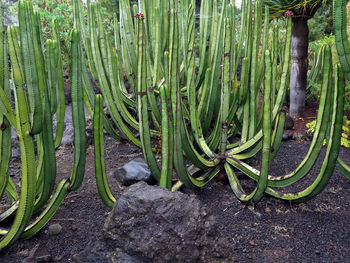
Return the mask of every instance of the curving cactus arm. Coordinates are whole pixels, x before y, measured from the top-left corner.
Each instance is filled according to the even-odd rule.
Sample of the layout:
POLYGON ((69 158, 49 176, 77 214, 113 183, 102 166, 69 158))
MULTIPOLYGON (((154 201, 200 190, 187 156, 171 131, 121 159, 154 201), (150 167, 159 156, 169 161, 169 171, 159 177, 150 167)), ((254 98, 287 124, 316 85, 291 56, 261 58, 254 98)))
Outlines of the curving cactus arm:
POLYGON ((347 0, 333 0, 334 23, 335 39, 339 60, 345 75, 349 81, 350 79, 350 47, 347 34, 347 15, 346 10, 347 0))
MULTIPOLYGON (((0 200, 2 197, 4 192, 8 185, 9 180, 9 176, 8 171, 11 153, 11 125, 0 109, 0 200)), ((7 50, 7 41, 6 32, 3 25, 3 10, 4 9, 0 8, 0 90, 7 100, 10 101, 10 93, 9 70, 7 58, 8 51, 7 50)), ((0 103, 1 105, 1 98, 0 103)))

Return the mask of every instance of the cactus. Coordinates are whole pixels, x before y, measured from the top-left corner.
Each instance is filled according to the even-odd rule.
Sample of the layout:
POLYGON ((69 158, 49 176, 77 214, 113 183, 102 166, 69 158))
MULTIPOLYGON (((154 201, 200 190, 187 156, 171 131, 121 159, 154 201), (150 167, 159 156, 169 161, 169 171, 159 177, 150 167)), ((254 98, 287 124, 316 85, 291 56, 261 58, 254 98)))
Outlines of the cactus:
MULTIPOLYGON (((335 39, 338 56, 344 74, 349 81, 350 77, 350 47, 347 34, 347 13, 343 10, 346 10, 346 6, 347 2, 342 0, 333 0, 334 22, 335 39)), ((350 180, 350 166, 343 161, 339 156, 336 165, 338 170, 344 174, 350 180)))
MULTIPOLYGON (((195 28, 193 3, 170 1, 167 7, 169 11, 168 29, 157 23, 150 23, 154 18, 151 10, 158 10, 159 4, 153 9, 153 1, 142 1, 142 14, 136 14, 136 22, 128 21, 132 13, 131 9, 124 1, 120 6, 121 10, 120 25, 114 36, 116 47, 121 47, 122 52, 117 51, 116 67, 125 67, 126 75, 120 76, 121 70, 115 70, 120 79, 127 78, 130 84, 136 83, 129 91, 125 91, 122 80, 116 86, 108 85, 110 89, 132 99, 131 91, 137 92, 138 120, 142 150, 154 176, 162 187, 177 189, 180 184, 168 184, 172 177, 172 164, 182 184, 188 187, 202 187, 217 174, 222 166, 225 170, 234 192, 239 199, 248 202, 258 202, 265 193, 287 200, 303 201, 313 197, 322 190, 335 166, 328 162, 337 155, 338 143, 338 119, 333 116, 336 111, 341 115, 341 102, 330 99, 342 93, 342 72, 337 66, 332 73, 330 49, 325 45, 322 50, 322 69, 323 73, 321 102, 317 120, 317 129, 309 150, 303 161, 292 173, 282 176, 272 176, 268 173, 269 165, 276 155, 281 142, 285 117, 285 113, 281 111, 286 93, 290 62, 291 18, 288 19, 286 44, 282 57, 278 50, 278 35, 277 28, 272 28, 273 41, 271 49, 267 44, 269 32, 269 9, 265 7, 264 22, 262 16, 262 6, 260 2, 243 1, 242 5, 247 11, 247 16, 242 17, 240 32, 236 32, 232 23, 232 3, 206 0, 201 4, 201 13, 213 15, 211 21, 200 15, 199 29, 195 28), (296 195, 282 194, 273 189, 291 185, 305 176, 310 170, 319 154, 328 129, 332 138, 328 143, 328 148, 336 151, 324 158, 324 165, 317 180, 309 187, 296 195), (235 173, 236 168, 258 183, 251 195, 244 192, 235 173), (162 149, 161 147, 162 164, 159 168, 152 153, 151 136, 157 136, 161 131, 162 149), (260 151, 263 153, 260 172, 249 166, 246 161, 260 151), (198 169, 208 171, 202 175, 191 175, 184 161, 184 156, 198 169), (200 40, 198 55, 194 47, 194 30, 199 30, 203 36, 200 40), (264 108, 258 112, 258 97, 264 93, 264 108), (158 33, 164 30, 168 30, 168 41, 161 41, 158 33), (237 82, 237 69, 240 59, 242 63, 240 83, 237 82), (138 42, 131 42, 130 37, 133 33, 137 36, 138 42), (231 141, 239 131, 242 137, 237 141, 231 141), (137 59, 137 69, 131 64, 135 55, 137 59), (198 67, 195 62, 197 54, 200 62, 198 67), (158 118, 158 111, 162 113, 162 122, 158 118), (280 70, 277 64, 278 59, 282 62, 280 70), (160 107, 153 101, 161 101, 160 107), (264 30, 259 34, 263 22, 264 30), (157 45, 157 50, 151 50, 157 45), (137 78, 133 77, 137 71, 137 78), (222 84, 218 85, 220 79, 222 84)), ((108 107, 111 100, 104 91, 103 84, 100 80, 100 86, 108 107)), ((94 65, 97 71, 102 70, 103 63, 109 65, 113 60, 94 65)), ((125 104, 125 100, 114 97, 117 106, 125 104)), ((91 22, 89 31, 104 29, 98 28, 91 22)), ((90 17, 94 15, 96 8, 92 4, 90 17)), ((122 122, 130 125, 128 119, 123 117, 122 122)), ((113 80, 112 74, 104 74, 113 80)))
MULTIPOLYGON (((103 141, 104 129, 116 139, 125 138, 141 148, 153 175, 159 182, 160 186, 174 191, 183 184, 190 188, 203 187, 221 171, 225 171, 234 194, 243 202, 256 203, 266 194, 285 200, 300 202, 311 199, 323 190, 332 174, 336 163, 349 177, 350 169, 338 158, 343 112, 344 74, 348 74, 343 33, 344 22, 338 20, 338 43, 343 49, 341 61, 345 72, 337 65, 333 66, 330 48, 326 45, 321 48, 319 69, 322 73, 322 88, 315 132, 308 153, 295 170, 287 175, 269 175, 269 166, 277 154, 282 138, 285 116, 283 108, 290 65, 291 18, 287 18, 284 54, 279 53, 278 28, 270 29, 268 8, 263 22, 261 1, 242 0, 242 8, 248 13, 242 17, 240 31, 236 31, 234 16, 234 2, 208 0, 202 1, 198 27, 195 18, 195 1, 140 1, 140 7, 130 7, 127 0, 120 0, 120 17, 115 19, 115 35, 109 36, 103 29, 99 4, 88 3, 88 28, 84 28, 78 0, 72 0, 75 26, 71 33, 72 72, 71 81, 74 132, 74 164, 70 177, 60 182, 54 192, 55 173, 55 150, 61 141, 64 113, 62 71, 59 56, 60 50, 56 26, 53 21, 54 39, 46 41, 46 56, 42 50, 38 17, 29 2, 20 0, 19 28, 9 27, 0 37, 0 108, 0 197, 5 193, 15 201, 11 207, 0 215, 0 224, 15 214, 10 230, 1 230, 0 250, 20 237, 28 238, 38 232, 52 217, 68 193, 77 190, 82 184, 85 166, 86 145, 84 101, 94 120, 95 173, 98 191, 107 206, 112 207, 116 201, 109 187, 105 169, 103 141), (19 137, 21 150, 22 182, 19 197, 8 174, 8 164, 10 156, 10 127, 14 127, 19 137), (301 191, 290 193, 283 188, 297 182, 308 174, 318 157, 325 137, 327 141, 327 148, 319 174, 311 184, 301 191), (246 193, 236 175, 238 169, 257 183, 252 193, 246 193), (14 84, 15 109, 12 108, 9 84, 8 52, 11 59, 11 78, 14 84), (261 163, 259 171, 250 166, 248 160, 261 151, 261 163), (51 118, 55 112, 59 123, 54 138, 51 118), (48 200, 48 205, 30 225, 29 220, 39 211, 48 200), (97 81, 101 93, 95 96, 91 81, 97 81), (195 32, 200 32, 199 47, 195 45, 195 32), (258 103, 261 93, 264 99, 263 107, 259 110, 258 103), (273 38, 271 47, 266 43, 271 30, 273 38), (103 113, 103 99, 111 118, 103 113), (156 140, 161 142, 160 148, 151 143, 156 140), (240 82, 237 75, 240 63, 241 67, 240 82), (161 156, 161 165, 156 158, 158 152, 161 156), (89 78, 88 66, 94 79, 89 78), (175 170, 178 180, 172 176, 175 170), (276 63, 281 60, 281 69, 276 63)), ((340 13, 340 0, 336 0, 335 10, 340 13)))
MULTIPOLYGON (((209 50, 202 48, 199 56, 209 60, 211 68, 205 69, 206 61, 200 63, 198 74, 196 74, 194 41, 195 31, 193 2, 186 10, 183 3, 170 11, 168 40, 164 52, 164 58, 157 58, 162 52, 150 52, 150 34, 154 33, 159 38, 158 32, 164 30, 162 25, 156 23, 148 24, 151 19, 146 14, 136 14, 138 21, 133 28, 127 17, 131 17, 131 9, 121 0, 121 28, 116 28, 115 39, 118 59, 103 60, 99 53, 109 42, 102 39, 108 39, 102 28, 95 24, 98 9, 92 4, 89 8, 90 23, 89 28, 91 35, 85 39, 95 39, 98 31, 103 37, 100 42, 92 41, 92 51, 94 58, 93 68, 106 74, 99 74, 99 85, 108 108, 113 116, 119 114, 113 107, 119 108, 122 116, 115 117, 117 126, 129 140, 139 145, 131 131, 122 128, 126 125, 135 127, 126 116, 122 114, 126 100, 121 98, 120 94, 130 98, 132 94, 125 93, 123 78, 128 78, 130 84, 137 82, 137 102, 139 106, 139 129, 143 151, 154 176, 158 179, 163 178, 162 185, 169 187, 168 183, 164 183, 170 172, 157 166, 150 143, 150 137, 159 135, 159 121, 154 109, 165 115, 166 111, 165 106, 160 110, 153 100, 165 102, 164 94, 159 98, 160 89, 169 89, 171 102, 168 106, 168 118, 162 124, 162 143, 169 143, 166 124, 173 121, 174 129, 174 156, 164 153, 170 145, 164 146, 162 162, 166 165, 173 163, 175 169, 183 182, 189 187, 202 186, 208 182, 208 178, 195 178, 190 175, 184 163, 183 152, 192 163, 201 169, 212 169, 216 175, 221 155, 225 155, 229 145, 226 141, 238 132, 243 120, 243 127, 248 127, 251 115, 258 117, 256 102, 262 83, 262 77, 257 77, 254 83, 254 91, 251 95, 247 84, 252 75, 260 76, 264 68, 264 59, 258 59, 257 44, 260 40, 258 30, 260 23, 261 3, 251 8, 251 3, 247 1, 251 16, 255 12, 255 30, 253 38, 243 36, 244 27, 240 32, 241 37, 236 48, 231 43, 235 25, 230 25, 230 21, 234 21, 232 11, 232 3, 222 2, 222 12, 218 14, 218 3, 214 1, 204 1, 201 9, 213 14, 213 22, 209 24, 207 18, 200 18, 200 29, 203 33, 209 30, 220 32, 209 39, 209 50), (134 74, 120 75, 121 70, 115 69, 119 82, 114 80, 113 74, 105 71, 105 65, 115 64, 115 67, 125 67, 125 71, 135 72, 128 61, 133 54, 131 42, 126 39, 131 34, 137 34, 139 46, 136 53, 138 58, 137 79, 132 78, 134 74), (236 77, 237 71, 236 63, 241 55, 240 48, 244 46, 251 49, 249 42, 255 43, 254 62, 257 72, 251 71, 248 62, 253 53, 247 50, 243 53, 250 56, 243 60, 245 72, 242 76, 246 87, 241 86, 238 93, 236 77), (186 26, 178 21, 179 11, 188 21, 186 26), (220 101, 220 96, 223 101, 223 106, 215 108, 215 103, 220 101), (217 85, 220 75, 223 81, 222 89, 217 85), (186 125, 185 120, 190 117, 190 130, 186 125), (207 132, 210 125, 214 125, 211 132, 207 132), (206 73, 203 81, 201 70, 206 73), (160 176, 160 170, 164 171, 164 177, 160 176), (157 76, 148 76, 156 71, 157 76), (164 75, 160 76, 162 71, 157 69, 164 69, 164 75), (222 71, 220 67, 221 63, 225 64, 222 71), (188 45, 185 53, 183 45, 188 45), (150 125, 155 130, 147 130, 150 125), (146 59, 151 65, 144 64, 146 59), (160 64, 151 66, 155 61, 160 64), (234 86, 234 95, 230 92, 234 86), (161 28, 151 28, 155 25, 161 28), (151 110, 150 117, 147 109, 151 110), (119 52, 119 45, 123 51, 119 52), (169 112, 172 108, 172 117, 169 112), (146 81, 152 79, 152 83, 146 81), (231 123, 237 123, 232 127, 231 123)), ((288 70, 288 55, 287 51, 280 90, 273 111, 273 120, 277 119, 278 111, 282 105, 285 93, 285 82, 288 70)), ((258 141, 262 139, 262 133, 256 128, 251 128, 250 137, 258 141)), ((268 15, 265 21, 264 40, 266 42, 268 31, 268 15)), ((253 148, 256 154, 258 148, 251 140, 245 150, 253 148)), ((153 4, 144 2, 141 10, 150 10, 153 4)), ((233 151, 239 153, 243 151, 238 148, 233 151)), ((254 126, 259 127, 257 118, 254 126)), ((171 2, 169 8, 177 4, 171 2)), ((243 142, 249 138, 248 133, 243 142)))
MULTIPOLYGON (((9 183, 10 178, 8 174, 8 170, 11 152, 11 133, 10 124, 8 120, 2 112, 7 111, 3 107, 5 106, 0 101, 0 119, 0 199, 1 199, 9 183)), ((9 69, 7 58, 7 39, 5 33, 0 33, 0 92, 0 96, 5 97, 9 100, 10 94, 9 69)), ((5 30, 3 24, 3 9, 0 9, 0 32, 4 32, 5 30)))
MULTIPOLYGON (((62 67, 59 44, 56 33, 55 40, 47 40, 46 45, 46 56, 44 56, 41 41, 39 21, 39 15, 33 11, 32 4, 28 1, 19 1, 19 28, 8 26, 7 31, 2 30, 0 41, 1 62, 0 79, 0 120, 1 124, 0 141, 1 156, 0 167, 0 188, 2 197, 5 189, 10 199, 18 199, 11 207, 0 215, 0 223, 14 215, 11 227, 7 230, 1 228, 0 233, 3 237, 0 241, 0 250, 16 241, 19 237, 24 238, 29 238, 43 228, 55 213, 66 195, 71 191, 78 189, 81 184, 85 168, 86 142, 85 121, 81 75, 81 59, 80 34, 76 30, 72 30, 72 75, 71 82, 74 134, 74 161, 72 174, 69 178, 61 181, 54 192, 54 187, 56 176, 56 163, 55 150, 59 145, 62 138, 65 104, 62 67), (8 177, 8 165, 10 157, 11 143, 11 126, 16 132, 19 139, 21 155, 21 185, 19 199, 13 183, 8 177), (9 83, 10 79, 12 80, 14 92, 15 109, 12 109, 9 83), (56 138, 53 134, 53 116, 56 112, 58 121, 56 138), (31 224, 31 218, 48 202, 46 207, 31 224), (8 53, 11 59, 11 79, 9 74, 8 53)), ((3 29, 2 14, 0 20, 1 29, 3 29)), ((53 21, 53 30, 57 29, 53 21)))

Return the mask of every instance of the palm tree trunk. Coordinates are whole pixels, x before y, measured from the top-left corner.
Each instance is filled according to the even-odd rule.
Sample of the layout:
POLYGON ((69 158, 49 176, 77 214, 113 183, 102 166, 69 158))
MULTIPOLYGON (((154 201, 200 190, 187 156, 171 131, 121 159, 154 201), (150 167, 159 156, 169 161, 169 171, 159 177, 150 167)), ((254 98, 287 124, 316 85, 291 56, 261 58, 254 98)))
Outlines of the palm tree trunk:
POLYGON ((291 58, 293 62, 291 73, 290 84, 290 105, 289 114, 293 117, 301 117, 304 110, 305 104, 305 93, 307 85, 307 68, 306 61, 308 54, 308 39, 309 31, 306 17, 296 17, 292 19, 292 28, 291 51, 291 58))

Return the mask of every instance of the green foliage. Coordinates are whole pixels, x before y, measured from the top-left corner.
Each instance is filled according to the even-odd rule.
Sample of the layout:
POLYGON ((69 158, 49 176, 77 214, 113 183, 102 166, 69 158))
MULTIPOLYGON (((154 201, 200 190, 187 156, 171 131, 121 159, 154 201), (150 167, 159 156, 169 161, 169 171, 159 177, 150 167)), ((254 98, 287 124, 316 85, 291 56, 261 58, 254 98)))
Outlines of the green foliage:
MULTIPOLYGON (((308 74, 308 79, 307 96, 306 100, 313 98, 319 100, 321 85, 321 77, 322 79, 321 73, 318 69, 314 69, 317 65, 317 61, 319 58, 319 51, 323 45, 328 45, 331 47, 333 60, 333 64, 338 64, 339 62, 335 41, 335 36, 331 34, 325 36, 321 39, 314 41, 309 44, 309 53, 313 55, 311 55, 310 63, 311 67, 308 74)), ((350 81, 346 82, 344 100, 345 98, 344 106, 344 110, 350 110, 350 81)))
MULTIPOLYGON (((57 20, 59 37, 61 46, 63 63, 65 74, 67 76, 69 75, 70 59, 71 61, 70 52, 70 32, 73 27, 73 17, 72 0, 52 0, 46 1, 36 0, 32 0, 34 10, 39 13, 41 21, 42 36, 43 43, 45 43, 47 39, 51 39, 53 35, 52 33, 51 22, 53 19, 57 20)), ((103 24, 108 32, 113 32, 113 17, 117 10, 117 5, 115 1, 109 0, 102 0, 98 2, 101 4, 101 11, 103 18, 103 24)), ((15 15, 18 11, 18 2, 12 6, 12 11, 15 15)), ((87 8, 82 4, 82 14, 86 19, 87 15, 87 8)))
POLYGON ((330 5, 326 5, 317 10, 313 18, 308 20, 309 32, 309 40, 310 42, 314 41, 319 40, 333 33, 333 18, 332 9, 330 5))
POLYGON ((59 28, 58 27, 59 35, 59 39, 61 39, 61 47, 63 55, 63 63, 66 73, 64 74, 68 75, 68 70, 70 58, 70 49, 69 32, 73 26, 72 15, 72 8, 70 0, 49 1, 40 1, 37 0, 33 1, 34 9, 37 10, 40 16, 43 35, 42 36, 43 40, 52 38, 51 23, 53 19, 57 20, 59 28))
POLYGON ((325 35, 321 38, 314 41, 311 41, 309 44, 309 52, 311 53, 315 53, 324 45, 330 45, 332 49, 332 54, 333 52, 334 54, 333 49, 335 49, 335 38, 333 34, 328 34, 330 35, 325 35))
POLYGON ((279 17, 283 15, 288 11, 292 11, 294 15, 303 16, 313 16, 313 15, 317 10, 320 6, 326 4, 328 0, 292 0, 294 1, 286 0, 264 0, 264 4, 270 7, 270 13, 272 17, 279 17))
MULTIPOLYGON (((341 140, 341 146, 343 146, 347 148, 350 148, 350 138, 349 134, 350 130, 350 120, 346 117, 348 116, 344 116, 343 119, 342 129, 341 140)), ((315 120, 306 124, 307 129, 308 128, 307 132, 308 134, 312 134, 315 132, 316 124, 316 120, 315 120)), ((324 139, 323 144, 324 145, 326 145, 326 139, 324 139)))

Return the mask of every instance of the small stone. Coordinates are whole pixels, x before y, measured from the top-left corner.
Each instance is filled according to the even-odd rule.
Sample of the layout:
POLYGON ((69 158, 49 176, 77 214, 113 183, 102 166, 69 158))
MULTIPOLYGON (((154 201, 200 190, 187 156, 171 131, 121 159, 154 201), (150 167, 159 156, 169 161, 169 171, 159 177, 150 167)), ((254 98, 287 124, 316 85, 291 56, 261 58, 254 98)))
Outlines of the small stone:
POLYGON ((52 262, 52 256, 50 255, 42 255, 44 256, 40 256, 36 258, 36 261, 37 263, 52 262))
POLYGON ((301 134, 300 133, 296 133, 295 135, 294 133, 293 139, 299 141, 304 140, 305 137, 301 134))
POLYGON ((259 245, 252 240, 250 240, 249 243, 251 246, 257 246, 259 245))
POLYGON ((252 205, 247 207, 249 208, 248 209, 258 218, 260 218, 262 216, 260 212, 255 211, 255 207, 252 205))
POLYGON ((284 128, 288 130, 288 129, 292 129, 294 126, 294 122, 293 118, 289 115, 286 115, 285 121, 285 125, 284 128))
POLYGON ((30 250, 26 249, 25 250, 17 252, 16 254, 19 256, 24 257, 28 257, 29 255, 29 251, 30 250))
POLYGON ((112 254, 108 255, 109 258, 113 258, 114 257, 116 258, 116 262, 125 263, 139 263, 143 262, 141 260, 131 256, 127 254, 122 252, 118 252, 116 255, 112 254))
POLYGON ((47 234, 50 235, 56 235, 60 234, 62 230, 62 226, 59 224, 51 224, 48 228, 47 234))
POLYGON ((53 258, 53 261, 57 262, 62 261, 63 257, 62 254, 61 256, 57 256, 53 258))
POLYGON ((210 227, 211 223, 208 221, 205 222, 205 227, 208 228, 210 227))
POLYGON ((33 259, 35 254, 38 249, 40 245, 40 243, 39 243, 35 245, 36 246, 32 248, 29 253, 28 258, 29 259, 33 259))
POLYGON ((250 211, 254 211, 255 207, 253 205, 249 205, 248 208, 250 211))
POLYGON ((72 255, 72 259, 76 262, 80 262, 79 256, 80 255, 76 253, 72 255))
MULTIPOLYGON (((63 137, 61 143, 62 146, 69 146, 73 144, 74 142, 74 130, 72 116, 72 107, 71 105, 67 105, 65 111, 65 120, 63 137)), ((91 132, 87 132, 87 143, 88 143, 92 142, 91 135, 92 137, 92 133, 91 132)), ((57 122, 55 114, 53 118, 53 124, 55 128, 57 122)), ((85 116, 88 116, 88 113, 86 109, 85 112, 85 116)), ((87 124, 88 127, 89 123, 89 121, 87 124)))
POLYGON ((288 141, 286 140, 292 139, 293 135, 290 133, 283 133, 282 140, 284 141, 288 141))
POLYGON ((113 174, 117 181, 127 186, 140 181, 149 181, 151 178, 151 172, 148 167, 147 163, 141 158, 135 158, 135 159, 131 161, 122 167, 115 170, 113 174))
POLYGON ((262 216, 260 212, 256 212, 254 213, 258 218, 262 218, 260 217, 262 216))

